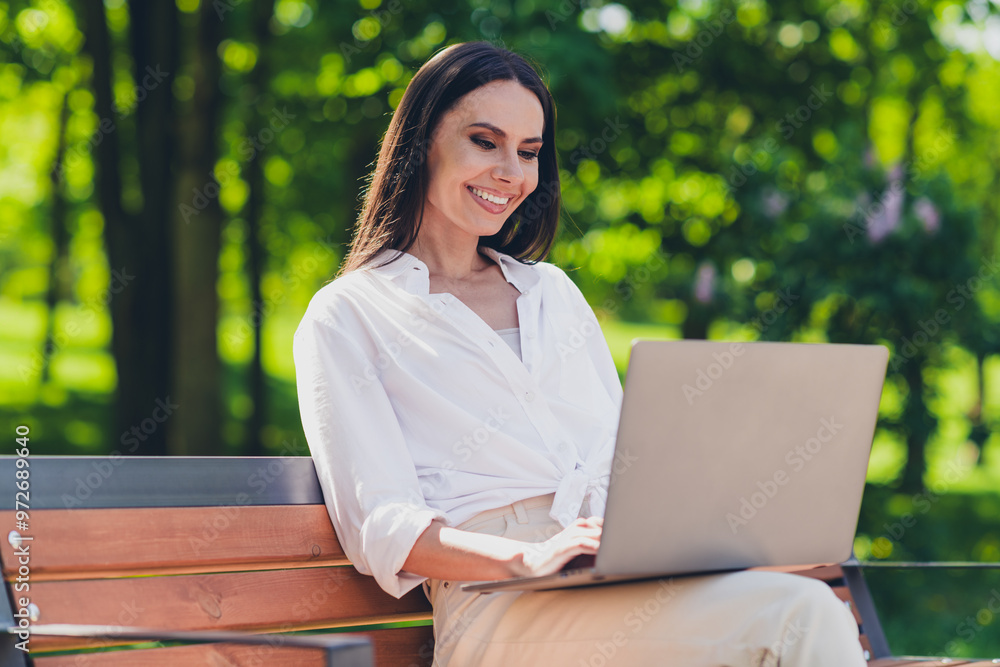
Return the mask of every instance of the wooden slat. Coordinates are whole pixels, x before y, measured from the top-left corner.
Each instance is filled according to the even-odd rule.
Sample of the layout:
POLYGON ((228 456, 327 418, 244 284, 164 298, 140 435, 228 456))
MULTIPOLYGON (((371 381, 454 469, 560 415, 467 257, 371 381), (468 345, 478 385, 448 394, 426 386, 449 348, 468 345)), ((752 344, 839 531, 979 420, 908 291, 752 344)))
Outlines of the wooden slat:
POLYGON ((843 578, 843 572, 840 564, 816 564, 814 565, 784 566, 775 566, 750 568, 751 570, 772 571, 796 574, 802 576, 806 576, 829 582, 843 578))
POLYGON ((430 667, 433 659, 433 649, 434 643, 432 626, 427 626, 374 631, 360 634, 365 634, 371 637, 375 646, 375 661, 377 667, 430 667))
POLYGON ((868 662, 869 667, 969 667, 995 664, 990 662, 971 662, 963 660, 928 658, 883 658, 868 662))
MULTIPOLYGON (((39 510, 30 512, 29 527, 31 577, 33 582, 46 580, 108 578, 140 574, 175 574, 347 564, 324 505, 283 505, 174 508, 39 510)), ((13 547, 4 539, 0 545, 5 578, 10 580, 17 567, 13 547)), ((0 525, 15 526, 14 512, 0 512, 0 525)))
POLYGON ((860 626, 862 625, 862 619, 856 605, 853 600, 849 588, 845 586, 832 586, 831 588, 840 600, 850 603, 850 609, 855 619, 856 623, 860 626))
MULTIPOLYGON (((312 649, 282 647, 276 646, 248 646, 228 644, 216 644, 147 649, 139 651, 131 650, 34 658, 36 667, 176 667, 180 665, 187 667, 261 667, 325 667, 322 652, 312 649)), ((433 655, 433 632, 430 626, 397 628, 355 633, 371 637, 374 645, 376 667, 430 667, 433 655)))
MULTIPOLYGON (((430 619, 430 606, 419 586, 399 600, 383 592, 372 577, 360 574, 350 566, 274 571, 100 580, 32 583, 32 600, 40 610, 40 623, 51 624, 59 623, 150 627, 174 630, 245 630, 260 632, 308 630, 386 622, 430 619)), ((32 647, 38 650, 90 647, 118 643, 37 637, 32 640, 32 647)))
POLYGON ((181 665, 188 667, 260 667, 264 665, 271 667, 326 667, 325 653, 319 649, 237 645, 227 644, 211 644, 155 649, 92 653, 79 655, 64 655, 34 658, 34 667, 174 667, 181 665))

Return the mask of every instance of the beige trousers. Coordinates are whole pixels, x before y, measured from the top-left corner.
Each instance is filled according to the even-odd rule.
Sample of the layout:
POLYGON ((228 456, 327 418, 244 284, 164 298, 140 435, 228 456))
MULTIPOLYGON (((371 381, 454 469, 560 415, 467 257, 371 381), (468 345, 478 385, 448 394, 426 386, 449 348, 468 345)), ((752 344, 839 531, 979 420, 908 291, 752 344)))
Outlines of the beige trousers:
MULTIPOLYGON (((855 667, 866 666, 853 616, 825 583, 798 575, 742 570, 734 573, 636 582, 554 591, 510 592, 485 594, 461 592, 459 581, 425 580, 424 590, 432 604, 435 642, 434 667, 508 666, 581 667, 682 665, 686 667, 855 667)), ((457 528, 529 542, 540 542, 559 531, 560 525, 548 516, 552 493, 479 514, 457 528)))

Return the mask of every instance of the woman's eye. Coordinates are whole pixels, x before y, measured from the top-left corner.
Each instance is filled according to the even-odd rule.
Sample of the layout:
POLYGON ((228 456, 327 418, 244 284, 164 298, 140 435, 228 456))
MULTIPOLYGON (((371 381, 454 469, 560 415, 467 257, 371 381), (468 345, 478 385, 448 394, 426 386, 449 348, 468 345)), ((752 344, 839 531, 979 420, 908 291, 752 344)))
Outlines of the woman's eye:
MULTIPOLYGON (((477 137, 471 137, 471 141, 482 148, 490 150, 496 148, 496 145, 491 141, 477 137)), ((538 152, 526 151, 520 151, 519 153, 523 159, 531 161, 538 159, 538 152)))

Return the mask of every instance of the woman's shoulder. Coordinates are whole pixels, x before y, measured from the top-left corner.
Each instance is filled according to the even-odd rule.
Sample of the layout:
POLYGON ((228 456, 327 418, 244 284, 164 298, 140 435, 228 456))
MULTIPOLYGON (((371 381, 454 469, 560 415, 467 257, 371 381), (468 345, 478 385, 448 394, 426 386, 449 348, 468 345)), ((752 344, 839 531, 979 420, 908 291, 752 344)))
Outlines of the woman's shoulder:
POLYGON ((517 258, 511 255, 487 248, 486 252, 495 257, 497 261, 506 264, 508 270, 527 280, 529 274, 534 274, 544 286, 561 285, 571 281, 564 270, 558 266, 548 261, 530 261, 517 258))
POLYGON ((303 321, 311 320, 335 325, 342 321, 346 314, 357 310, 363 302, 371 297, 372 281, 365 270, 355 270, 337 277, 324 285, 314 293, 310 300, 303 317, 303 321))
POLYGON ((553 289, 571 296, 575 297, 581 293, 579 288, 573 280, 568 272, 559 266, 550 262, 541 261, 532 265, 535 269, 546 288, 553 289))

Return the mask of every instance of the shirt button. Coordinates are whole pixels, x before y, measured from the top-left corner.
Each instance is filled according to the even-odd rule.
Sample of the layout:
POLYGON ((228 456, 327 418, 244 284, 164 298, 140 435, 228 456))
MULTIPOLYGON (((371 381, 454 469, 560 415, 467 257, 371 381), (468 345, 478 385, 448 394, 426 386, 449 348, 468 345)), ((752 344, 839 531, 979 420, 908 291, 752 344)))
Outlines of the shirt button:
POLYGON ((527 402, 531 402, 535 399, 535 395, 533 391, 530 391, 526 392, 524 397, 527 402))
POLYGON ((557 446, 557 451, 561 453, 565 453, 568 449, 568 445, 564 442, 560 442, 557 446))
POLYGON ((530 330, 527 332, 526 333, 526 337, 530 339, 532 339, 536 336, 535 335, 534 331, 530 330))

